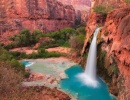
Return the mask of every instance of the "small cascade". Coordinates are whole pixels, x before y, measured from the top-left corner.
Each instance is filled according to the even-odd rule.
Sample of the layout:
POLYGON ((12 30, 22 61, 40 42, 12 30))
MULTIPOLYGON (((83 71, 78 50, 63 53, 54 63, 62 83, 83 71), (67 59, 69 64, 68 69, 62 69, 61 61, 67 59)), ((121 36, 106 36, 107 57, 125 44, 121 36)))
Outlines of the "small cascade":
POLYGON ((96 45, 97 40, 97 36, 100 29, 101 28, 97 28, 94 33, 94 36, 91 44, 90 47, 88 55, 87 63, 86 66, 85 73, 83 73, 76 76, 79 78, 87 85, 95 87, 99 87, 97 86, 99 85, 97 80, 96 77, 97 77, 96 74, 96 66, 97 62, 96 58, 97 54, 97 43, 96 45))

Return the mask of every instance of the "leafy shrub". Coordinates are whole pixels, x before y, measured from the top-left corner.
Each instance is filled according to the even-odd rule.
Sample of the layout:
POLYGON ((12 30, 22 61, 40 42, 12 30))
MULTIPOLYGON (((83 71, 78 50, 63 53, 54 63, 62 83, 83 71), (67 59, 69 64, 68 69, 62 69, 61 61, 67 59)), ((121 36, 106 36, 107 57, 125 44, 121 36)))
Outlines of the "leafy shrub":
POLYGON ((130 4, 130 0, 123 0, 126 2, 124 3, 130 4))
POLYGON ((70 47, 70 45, 68 41, 67 41, 61 46, 66 47, 70 47))
POLYGON ((6 62, 10 65, 10 66, 18 71, 20 71, 24 72, 25 71, 25 67, 15 59, 10 59, 12 60, 6 62))
POLYGON ((54 40, 48 40, 50 41, 46 41, 40 44, 41 45, 37 48, 41 49, 39 48, 45 48, 45 49, 49 48, 56 47, 59 45, 57 44, 56 44, 54 40))
POLYGON ((13 52, 15 51, 11 52, 12 51, 8 52, 14 57, 12 58, 18 59, 22 58, 26 58, 27 56, 25 52, 16 52, 18 51, 13 52))
POLYGON ((44 37, 43 33, 38 30, 34 30, 31 34, 30 30, 26 29, 23 30, 19 33, 21 34, 15 35, 13 36, 15 37, 10 37, 9 39, 13 41, 15 46, 17 47, 21 46, 19 47, 25 46, 29 46, 35 44, 37 41, 38 43, 38 40, 42 37, 44 37))
POLYGON ((38 58, 38 54, 34 52, 31 54, 27 55, 27 58, 30 59, 34 59, 38 58))
POLYGON ((69 40, 70 36, 74 34, 78 34, 78 32, 74 29, 70 28, 66 28, 64 29, 59 31, 48 33, 50 34, 47 34, 45 35, 54 39, 55 39, 55 44, 59 46, 63 46, 66 42, 67 41, 69 40))
POLYGON ((14 51, 16 52, 10 52, 11 56, 12 55, 17 59, 19 59, 21 54, 21 52, 14 51))
POLYGON ((45 58, 54 57, 58 57, 62 55, 61 53, 53 52, 47 52, 45 56, 45 58))
POLYGON ((38 41, 41 37, 45 37, 45 35, 39 30, 34 30, 32 34, 31 35, 30 39, 34 45, 36 42, 38 42, 38 41))
POLYGON ((25 78, 29 78, 30 74, 29 72, 25 72, 24 75, 25 78))
MULTIPOLYGON (((5 62, 13 68, 18 71, 20 71, 24 72, 24 68, 26 67, 22 66, 15 58, 17 58, 13 56, 12 53, 10 53, 6 50, 1 47, 0 48, 0 61, 4 61, 5 62)), ((13 54, 16 55, 16 56, 20 54, 16 52, 16 53, 13 54)))
POLYGON ((0 60, 4 61, 11 60, 13 58, 14 58, 9 52, 1 47, 0 48, 0 60))
POLYGON ((48 49, 46 48, 51 48, 59 46, 58 44, 54 43, 55 44, 51 43, 47 45, 46 43, 41 43, 39 47, 38 48, 38 49, 43 48, 48 49))
POLYGON ((33 52, 32 54, 27 55, 27 58, 30 59, 43 58, 56 57, 58 57, 62 55, 61 53, 53 52, 47 52, 44 48, 40 48, 39 50, 38 48, 38 53, 33 52))
POLYGON ((56 41, 56 45, 57 44, 60 46, 64 45, 65 41, 61 39, 60 39, 56 41))
POLYGON ((9 44, 5 46, 3 47, 8 50, 14 48, 16 46, 12 43, 9 44))
POLYGON ((26 58, 27 56, 25 52, 21 52, 20 54, 20 58, 26 58))
POLYGON ((94 12, 96 12, 98 14, 105 14, 105 15, 114 8, 110 6, 97 5, 99 6, 97 6, 93 8, 94 12))
POLYGON ((80 34, 79 35, 75 35, 71 36, 69 41, 71 48, 74 48, 77 52, 79 54, 84 44, 85 36, 86 35, 80 34))
POLYGON ((84 34, 85 36, 86 32, 85 27, 80 27, 75 30, 77 30, 79 34, 84 34))

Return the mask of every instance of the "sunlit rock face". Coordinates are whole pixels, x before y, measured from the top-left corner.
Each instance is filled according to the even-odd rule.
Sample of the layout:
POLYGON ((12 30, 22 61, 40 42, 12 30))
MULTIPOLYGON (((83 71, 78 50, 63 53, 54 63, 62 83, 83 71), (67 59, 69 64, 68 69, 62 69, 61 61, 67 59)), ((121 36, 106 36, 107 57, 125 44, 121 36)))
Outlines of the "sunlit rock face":
POLYGON ((106 18, 101 15, 93 13, 91 15, 89 20, 88 21, 86 28, 87 31, 85 45, 84 43, 84 48, 83 53, 85 49, 85 48, 88 44, 88 40, 92 35, 93 32, 98 25, 103 25, 100 37, 103 41, 102 40, 101 49, 104 51, 106 51, 106 59, 105 59, 107 64, 105 66, 109 73, 110 73, 114 70, 115 70, 114 67, 112 67, 110 67, 114 64, 116 64, 116 65, 115 69, 117 66, 119 70, 118 75, 115 74, 117 72, 115 71, 114 71, 114 75, 112 76, 112 80, 110 84, 111 84, 110 88, 111 93, 114 93, 119 96, 118 97, 119 100, 129 100, 130 98, 130 84, 129 86, 130 80, 130 27, 129 29, 130 23, 130 6, 126 6, 128 7, 123 7, 119 9, 114 10, 109 13, 106 18), (116 93, 114 92, 119 91, 116 93))
POLYGON ((118 81, 122 79, 122 83, 119 83, 119 89, 124 88, 121 90, 119 90, 119 96, 118 94, 119 100, 129 100, 130 98, 130 84, 129 86, 130 80, 130 27, 129 29, 130 23, 130 14, 129 16, 130 10, 130 6, 128 7, 127 7, 117 10, 114 11, 109 13, 109 14, 106 21, 105 26, 103 29, 103 33, 108 32, 108 34, 105 34, 107 35, 102 37, 106 40, 107 46, 103 48, 108 48, 105 50, 109 53, 109 57, 113 57, 116 61, 120 72, 120 76, 118 81))
POLYGON ((86 23, 87 20, 90 13, 91 1, 89 0, 58 0, 58 1, 63 3, 64 4, 68 5, 72 5, 74 8, 76 12, 76 24, 85 23, 86 23))
POLYGON ((59 30, 67 27, 71 27, 74 26, 75 22, 75 11, 72 6, 67 5, 63 5, 62 3, 55 0, 1 0, 0 3, 0 34, 4 34, 1 39, 5 43, 8 37, 9 36, 14 35, 14 34, 19 32, 20 30, 28 28, 29 29, 32 31, 36 29, 38 29, 42 31, 43 32, 49 32, 59 30))

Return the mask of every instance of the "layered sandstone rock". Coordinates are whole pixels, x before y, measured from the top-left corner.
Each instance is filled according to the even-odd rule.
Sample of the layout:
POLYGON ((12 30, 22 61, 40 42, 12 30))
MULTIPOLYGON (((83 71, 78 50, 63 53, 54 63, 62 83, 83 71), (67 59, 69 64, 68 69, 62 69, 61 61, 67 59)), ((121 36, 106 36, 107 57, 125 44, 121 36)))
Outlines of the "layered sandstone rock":
POLYGON ((74 8, 76 12, 76 24, 85 23, 86 23, 87 20, 90 13, 91 1, 89 0, 58 0, 58 1, 63 3, 64 4, 68 5, 72 5, 74 8))
POLYGON ((58 2, 55 0, 1 0, 0 3, 0 29, 1 39, 6 40, 3 42, 6 42, 8 36, 13 35, 23 29, 27 28, 31 30, 32 31, 36 29, 38 29, 44 32, 49 32, 58 30, 62 29, 66 27, 71 27, 74 25, 75 21, 75 11, 72 6, 66 5, 61 4, 63 3, 58 2), (4 35, 4 36, 2 35, 3 33, 4 35))
POLYGON ((106 36, 103 36, 104 40, 106 40, 106 42, 107 46, 105 47, 107 52, 108 52, 109 56, 112 56, 116 61, 120 72, 119 76, 120 74, 119 81, 122 77, 122 83, 119 83, 118 89, 123 89, 119 91, 119 100, 129 100, 130 98, 130 85, 129 87, 130 79, 130 13, 130 6, 119 10, 112 11, 109 15, 108 14, 107 20, 103 29, 103 33, 107 33, 106 36))
MULTIPOLYGON (((84 49, 82 53, 84 53, 84 51, 86 47, 88 44, 88 40, 92 35, 92 33, 99 24, 102 24, 103 26, 99 38, 100 36, 100 40, 103 40, 101 44, 101 49, 106 52, 106 57, 105 62, 107 63, 105 66, 109 73, 113 73, 112 75, 111 86, 110 86, 112 90, 110 91, 113 93, 117 95, 118 92, 118 100, 130 100, 130 84, 129 86, 130 80, 130 6, 128 6, 123 8, 122 8, 111 11, 107 16, 106 22, 104 19, 105 19, 102 15, 94 14, 94 13, 90 16, 90 20, 88 22, 86 29, 87 29, 87 33, 86 40, 84 45, 84 49), (117 73, 118 69, 119 69, 118 75, 117 73), (116 68, 117 66, 118 68, 116 68)), ((99 55, 98 56, 102 55, 102 53, 99 55)), ((105 71, 104 74, 106 74, 105 71)))

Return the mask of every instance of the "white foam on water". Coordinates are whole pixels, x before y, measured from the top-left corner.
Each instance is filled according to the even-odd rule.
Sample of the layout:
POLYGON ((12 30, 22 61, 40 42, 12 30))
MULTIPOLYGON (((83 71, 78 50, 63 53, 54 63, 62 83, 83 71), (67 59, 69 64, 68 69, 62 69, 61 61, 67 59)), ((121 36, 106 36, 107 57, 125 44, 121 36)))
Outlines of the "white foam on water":
POLYGON ((25 67, 29 67, 35 63, 33 62, 29 62, 29 64, 25 65, 25 67))
POLYGON ((82 74, 79 74, 76 76, 83 84, 91 87, 96 88, 100 86, 100 83, 97 81, 99 80, 93 79, 85 73, 80 73, 82 74))

